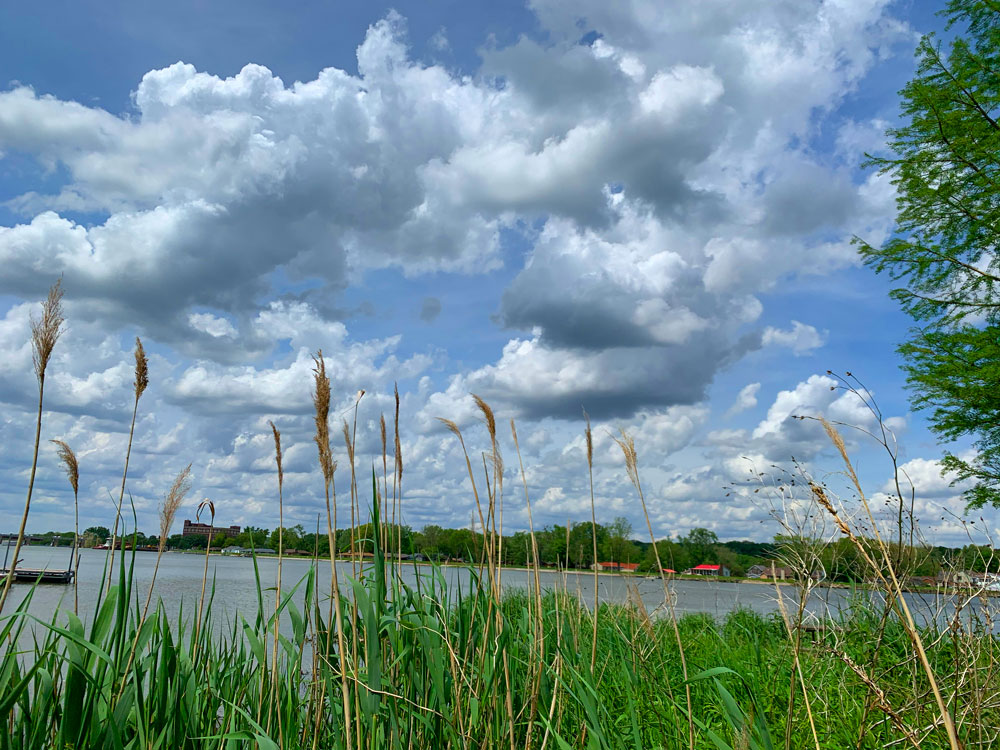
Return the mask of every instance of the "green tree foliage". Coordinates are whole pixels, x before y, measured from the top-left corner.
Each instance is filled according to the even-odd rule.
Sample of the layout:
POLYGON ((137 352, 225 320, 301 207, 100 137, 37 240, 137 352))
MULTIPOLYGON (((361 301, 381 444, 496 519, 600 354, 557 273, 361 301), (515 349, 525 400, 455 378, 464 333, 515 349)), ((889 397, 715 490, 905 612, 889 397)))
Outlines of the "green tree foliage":
POLYGON ((179 550, 198 549, 205 549, 208 540, 207 536, 198 534, 185 536, 181 534, 174 534, 169 537, 167 541, 167 548, 179 550))
POLYGON ((632 541, 633 527, 626 517, 616 517, 613 522, 605 527, 607 535, 603 549, 608 561, 621 563, 640 562, 642 557, 637 547, 632 541))
POLYGON ((714 564, 718 562, 717 546, 719 542, 718 537, 713 531, 699 527, 691 530, 687 535, 680 538, 679 542, 687 551, 692 565, 707 564, 714 564))
POLYGON ((904 124, 888 132, 892 156, 870 158, 869 163, 890 174, 897 191, 897 226, 893 238, 880 247, 857 241, 866 264, 900 284, 890 292, 919 325, 900 349, 906 358, 906 369, 915 407, 931 410, 933 429, 946 441, 971 436, 978 455, 970 459, 947 452, 943 467, 956 473, 957 481, 973 480, 975 485, 964 494, 969 506, 1000 505, 1000 261, 1000 124, 1000 4, 992 0, 950 0, 944 12, 950 27, 962 31, 945 50, 932 34, 919 42, 917 73, 901 92, 904 124))
POLYGON ((107 527, 101 526, 91 526, 84 530, 83 535, 93 535, 98 545, 99 544, 104 544, 111 535, 110 531, 107 527))

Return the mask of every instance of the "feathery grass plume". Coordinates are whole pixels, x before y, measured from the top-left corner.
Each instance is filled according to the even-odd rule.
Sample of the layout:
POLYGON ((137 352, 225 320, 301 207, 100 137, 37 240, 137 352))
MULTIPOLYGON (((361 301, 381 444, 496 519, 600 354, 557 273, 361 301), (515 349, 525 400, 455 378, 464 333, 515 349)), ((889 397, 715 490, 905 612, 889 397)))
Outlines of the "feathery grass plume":
POLYGON ((134 350, 135 364, 134 391, 136 399, 140 398, 148 386, 149 381, 148 376, 148 361, 140 338, 136 336, 135 352, 134 350))
MULTIPOLYGON (((135 361, 134 372, 134 405, 120 490, 120 494, 116 509, 116 515, 113 527, 110 554, 110 564, 108 568, 108 575, 105 594, 110 588, 113 576, 116 542, 122 507, 133 439, 139 400, 148 386, 149 382, 148 371, 148 362, 140 337, 136 337, 134 356, 135 361)), ((122 554, 123 562, 125 553, 123 544, 122 554)))
POLYGON ((188 464, 176 477, 160 508, 160 535, 159 544, 160 548, 164 548, 177 513, 191 487, 190 473, 192 464, 188 464))
MULTIPOLYGON (((275 455, 278 474, 279 504, 278 553, 277 574, 275 594, 275 603, 273 623, 274 631, 272 657, 272 694, 275 699, 277 695, 278 669, 278 649, 283 553, 283 475, 281 437, 280 432, 272 420, 268 420, 268 424, 271 428, 275 446, 275 455)), ((270 733, 273 706, 268 706, 267 732, 270 733)), ((282 734, 279 711, 279 736, 282 734)))
POLYGON ((315 411, 315 416, 314 420, 316 429, 315 441, 318 449, 320 466, 327 488, 333 480, 333 464, 328 424, 331 395, 330 382, 325 370, 325 363, 321 349, 313 356, 314 364, 314 389, 313 400, 315 411))
POLYGON ((61 440, 51 440, 58 448, 58 455, 62 463, 72 489, 74 493, 74 537, 71 567, 74 572, 73 578, 74 584, 74 614, 78 614, 78 576, 79 558, 78 551, 79 529, 79 516, 78 495, 79 471, 77 457, 69 446, 61 440))
POLYGON ((43 307, 42 317, 36 320, 32 315, 31 324, 32 356, 35 374, 39 382, 43 381, 48 364, 55 346, 62 333, 62 325, 65 321, 62 306, 62 299, 64 295, 60 278, 49 290, 46 300, 42 303, 43 307))
POLYGON ((47 298, 42 304, 43 309, 41 320, 31 319, 31 334, 33 363, 38 385, 38 404, 33 455, 27 494, 12 561, 0 597, 0 613, 2 613, 15 573, 24 539, 36 473, 42 421, 44 384, 46 370, 55 345, 61 334, 64 320, 61 303, 63 295, 60 278, 50 289, 47 298))
POLYGON ((78 493, 79 471, 77 457, 70 447, 64 442, 56 439, 49 440, 58 447, 58 455, 74 493, 78 493))
POLYGON ((687 707, 689 749, 694 750, 695 745, 694 732, 693 705, 685 654, 673 604, 673 598, 669 588, 645 501, 638 470, 638 461, 633 438, 620 427, 620 437, 612 436, 623 452, 627 473, 639 496, 653 550, 656 563, 661 579, 678 649, 684 681, 687 707))

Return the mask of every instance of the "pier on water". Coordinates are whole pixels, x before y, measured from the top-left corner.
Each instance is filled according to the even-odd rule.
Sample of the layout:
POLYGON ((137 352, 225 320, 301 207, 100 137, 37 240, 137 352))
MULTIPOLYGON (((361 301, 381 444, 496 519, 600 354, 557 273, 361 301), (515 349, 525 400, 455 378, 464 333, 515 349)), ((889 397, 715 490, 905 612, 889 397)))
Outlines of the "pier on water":
MULTIPOLYGON (((73 581, 74 570, 35 569, 16 567, 14 574, 14 582, 33 583, 37 582, 44 583, 67 584, 73 581)), ((5 579, 9 574, 9 569, 4 568, 0 568, 0 580, 5 579)))

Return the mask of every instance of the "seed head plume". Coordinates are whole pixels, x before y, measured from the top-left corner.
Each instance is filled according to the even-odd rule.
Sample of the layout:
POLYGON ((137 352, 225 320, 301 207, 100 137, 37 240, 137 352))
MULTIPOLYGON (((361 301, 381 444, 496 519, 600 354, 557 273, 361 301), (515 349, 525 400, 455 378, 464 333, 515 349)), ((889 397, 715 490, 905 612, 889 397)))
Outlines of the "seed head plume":
POLYGON ((639 480, 638 476, 637 457, 633 438, 620 428, 620 438, 612 436, 615 441, 623 451, 627 472, 632 483, 638 487, 639 480))
POLYGON ((77 458, 71 448, 64 442, 60 440, 51 440, 51 442, 58 446, 58 455, 62 463, 74 493, 78 492, 78 485, 79 475, 77 458))
POLYGON ((449 419, 441 417, 436 418, 448 428, 451 432, 457 436, 464 445, 464 440, 461 433, 459 428, 455 422, 449 419))
POLYGON ((395 412, 394 423, 394 437, 395 459, 396 474, 397 482, 401 482, 403 471, 403 466, 401 446, 399 431, 400 398, 398 390, 398 385, 394 383, 395 412))
POLYGON ((281 447, 281 437, 280 432, 272 421, 268 419, 268 424, 272 430, 275 446, 277 470, 278 468, 279 486, 283 484, 282 452, 281 447))
POLYGON ((496 438, 496 427, 494 414, 490 406, 479 396, 475 394, 471 394, 481 412, 482 412, 486 423, 491 440, 495 442, 496 438))
POLYGON ((191 488, 191 482, 190 478, 191 464, 188 464, 186 468, 181 471, 175 479, 160 508, 160 548, 164 547, 178 510, 191 488))
POLYGON ((322 350, 318 350, 317 354, 313 357, 315 365, 313 370, 315 385, 314 399, 316 432, 315 441, 318 447, 319 461, 325 483, 327 487, 332 483, 335 467, 330 446, 329 423, 329 413, 331 393, 329 378, 326 374, 322 350))
POLYGON ((144 392, 147 387, 149 382, 148 375, 148 361, 140 338, 136 336, 135 357, 135 378, 134 382, 135 396, 137 401, 144 392))
POLYGON ((380 433, 383 457, 387 455, 387 428, 384 414, 380 414, 380 433))
POLYGON ((844 535, 853 540, 854 535, 847 523, 843 519, 830 501, 822 487, 810 481, 809 487, 816 501, 833 519, 838 528, 844 535))
POLYGON ((585 435, 587 458, 588 466, 592 468, 593 466, 593 443, 591 426, 589 416, 585 410, 583 413, 586 424, 585 435))
POLYGON ((353 464, 354 458, 354 448, 351 439, 351 434, 350 427, 347 421, 343 420, 342 429, 349 461, 353 464))
POLYGON ((63 317, 62 300, 64 294, 60 278, 49 290, 47 298, 42 304, 43 309, 41 320, 31 319, 32 354, 35 373, 37 378, 42 381, 50 358, 55 345, 62 332, 63 317))

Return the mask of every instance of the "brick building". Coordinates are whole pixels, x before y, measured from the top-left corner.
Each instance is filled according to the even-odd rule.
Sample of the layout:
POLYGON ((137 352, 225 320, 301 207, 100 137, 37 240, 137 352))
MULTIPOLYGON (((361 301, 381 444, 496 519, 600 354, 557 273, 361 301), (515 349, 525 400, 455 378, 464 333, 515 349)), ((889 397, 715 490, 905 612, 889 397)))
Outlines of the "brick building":
POLYGON ((230 538, 234 537, 241 533, 241 527, 237 525, 232 525, 228 527, 216 527, 213 529, 209 524, 195 523, 185 519, 183 525, 182 536, 200 535, 208 537, 211 532, 213 536, 223 535, 230 538))

